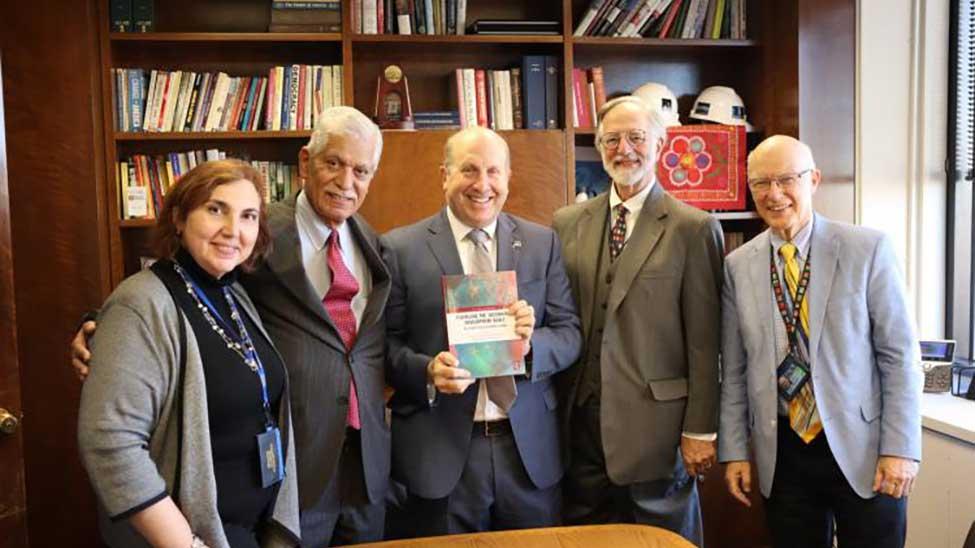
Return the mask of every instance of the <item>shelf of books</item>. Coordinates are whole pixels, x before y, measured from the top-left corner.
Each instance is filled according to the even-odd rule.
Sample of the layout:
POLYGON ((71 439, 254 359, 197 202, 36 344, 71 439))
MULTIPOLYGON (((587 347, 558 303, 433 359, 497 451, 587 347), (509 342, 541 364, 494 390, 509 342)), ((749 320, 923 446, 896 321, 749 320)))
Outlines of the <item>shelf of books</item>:
MULTIPOLYGON (((377 80, 388 65, 397 64, 407 78, 415 131, 386 130, 383 160, 363 212, 380 230, 415 220, 442 206, 437 168, 445 139, 456 128, 478 124, 502 131, 512 148, 513 188, 508 210, 547 223, 555 209, 590 189, 580 163, 597 161, 593 146, 597 108, 607 99, 632 92, 647 81, 664 82, 675 95, 676 107, 684 124, 699 91, 720 84, 736 89, 748 107, 755 126, 776 99, 765 88, 761 67, 776 60, 759 46, 762 36, 753 32, 773 8, 756 0, 591 0, 470 2, 466 0, 239 0, 232 5, 214 0, 172 0, 162 3, 143 0, 104 0, 110 17, 103 35, 106 164, 112 168, 110 192, 115 283, 132 270, 132 254, 141 250, 165 190, 198 161, 223 156, 244 158, 267 170, 271 198, 284 198, 297 189, 296 157, 323 107, 347 103, 372 116, 376 108, 377 80), (413 207, 401 207, 403 194, 430 187, 430 197, 413 207)), ((747 211, 743 218, 720 214, 728 227, 753 232, 761 225, 747 211)))

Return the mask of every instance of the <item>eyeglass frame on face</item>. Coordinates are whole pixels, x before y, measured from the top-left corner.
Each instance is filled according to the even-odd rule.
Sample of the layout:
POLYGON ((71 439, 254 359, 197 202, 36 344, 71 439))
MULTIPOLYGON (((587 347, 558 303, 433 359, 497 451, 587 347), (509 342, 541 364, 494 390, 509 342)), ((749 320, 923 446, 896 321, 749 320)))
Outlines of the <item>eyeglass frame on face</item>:
POLYGON ((648 138, 648 131, 641 129, 632 129, 625 132, 613 132, 601 135, 599 141, 602 147, 608 150, 616 150, 624 139, 629 143, 631 147, 638 147, 646 143, 648 138), (606 141, 610 139, 618 139, 615 144, 611 144, 606 141), (634 141, 634 137, 636 138, 637 142, 634 141))
POLYGON ((336 173, 347 168, 351 168, 353 173, 354 178, 360 181, 369 181, 375 172, 373 168, 362 165, 353 165, 335 156, 326 156, 320 160, 322 166, 331 173, 336 173))
POLYGON ((812 172, 816 168, 809 168, 795 173, 789 173, 776 176, 757 179, 748 181, 749 188, 754 192, 762 194, 766 193, 770 191, 773 183, 777 184, 781 191, 785 191, 790 190, 797 185, 805 174, 812 172))

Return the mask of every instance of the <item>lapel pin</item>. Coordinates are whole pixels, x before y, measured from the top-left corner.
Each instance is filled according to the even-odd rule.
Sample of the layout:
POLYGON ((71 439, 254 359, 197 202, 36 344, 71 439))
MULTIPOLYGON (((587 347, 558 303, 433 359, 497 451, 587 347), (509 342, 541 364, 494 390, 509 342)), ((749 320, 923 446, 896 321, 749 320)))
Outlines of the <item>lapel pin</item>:
POLYGON ((522 242, 519 240, 514 240, 512 243, 512 248, 517 250, 521 248, 522 246, 522 242))

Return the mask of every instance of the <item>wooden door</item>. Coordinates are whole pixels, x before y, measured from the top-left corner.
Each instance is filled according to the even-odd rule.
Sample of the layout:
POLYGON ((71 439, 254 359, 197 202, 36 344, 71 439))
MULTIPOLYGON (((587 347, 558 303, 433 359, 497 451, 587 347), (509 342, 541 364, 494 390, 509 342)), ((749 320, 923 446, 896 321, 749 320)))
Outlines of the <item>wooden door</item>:
POLYGON ((19 369, 17 356, 12 254, 11 249, 10 214, 8 194, 2 66, 0 64, 0 548, 27 547, 26 512, 23 449, 23 443, 19 427, 21 406, 19 369))

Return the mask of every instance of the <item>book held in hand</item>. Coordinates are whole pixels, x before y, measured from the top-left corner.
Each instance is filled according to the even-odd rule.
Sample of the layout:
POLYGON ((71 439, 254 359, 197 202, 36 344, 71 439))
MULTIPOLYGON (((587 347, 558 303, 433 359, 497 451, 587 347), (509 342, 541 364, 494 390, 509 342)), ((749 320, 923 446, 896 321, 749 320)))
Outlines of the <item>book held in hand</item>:
POLYGON ((458 359, 461 367, 471 372, 473 377, 478 378, 523 374, 525 370, 523 358, 524 342, 515 331, 515 317, 508 312, 508 307, 517 301, 517 279, 514 270, 479 274, 442 276, 442 282, 449 349, 458 359))

